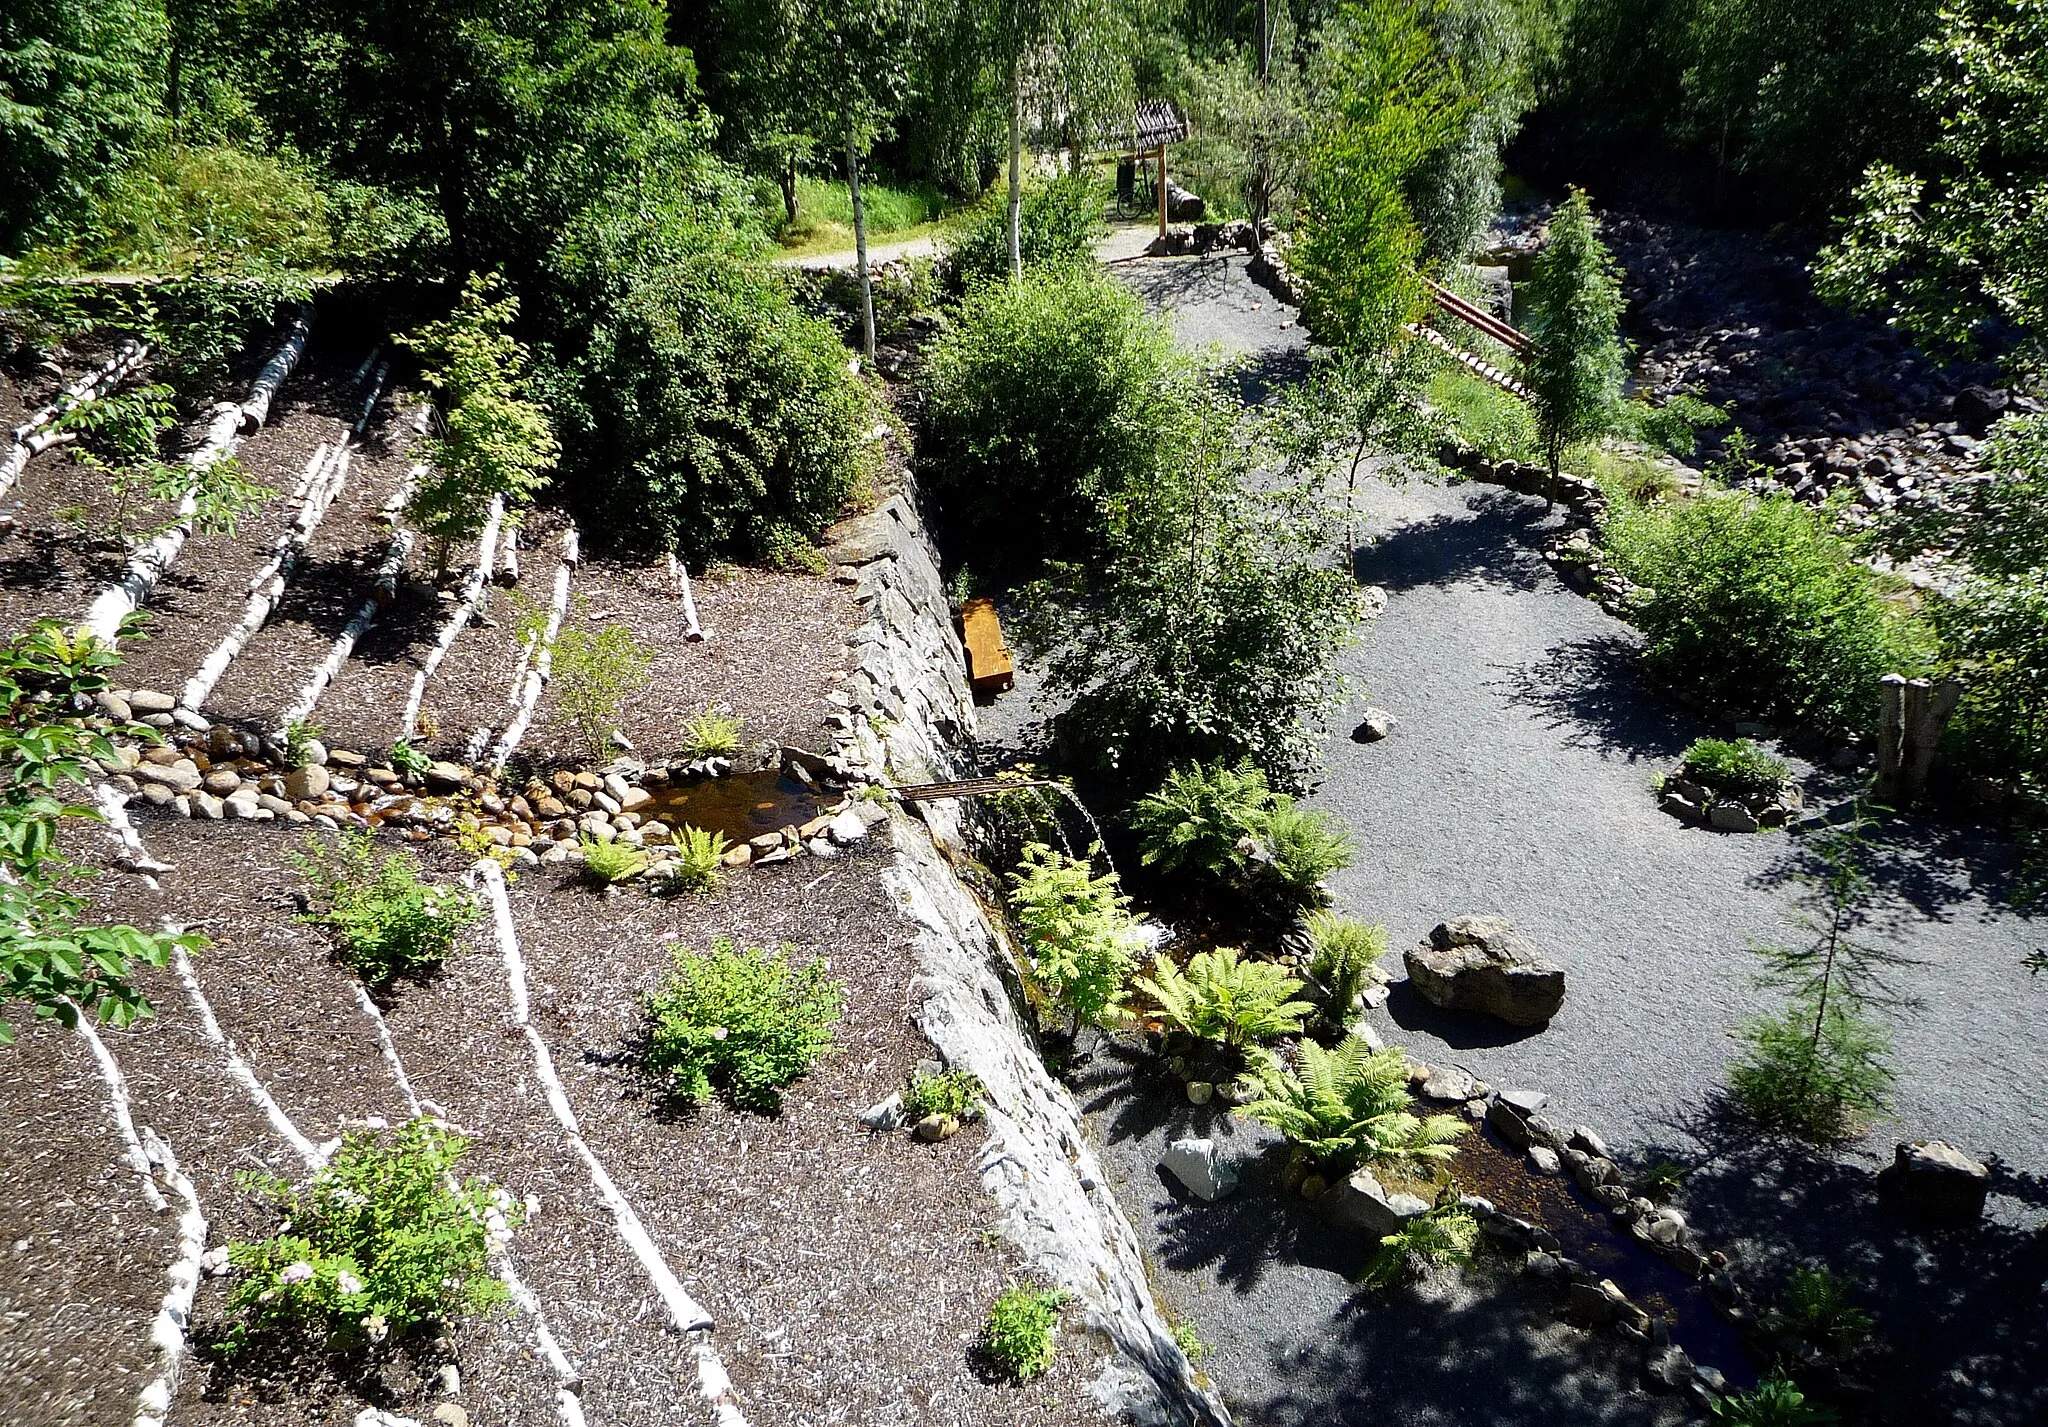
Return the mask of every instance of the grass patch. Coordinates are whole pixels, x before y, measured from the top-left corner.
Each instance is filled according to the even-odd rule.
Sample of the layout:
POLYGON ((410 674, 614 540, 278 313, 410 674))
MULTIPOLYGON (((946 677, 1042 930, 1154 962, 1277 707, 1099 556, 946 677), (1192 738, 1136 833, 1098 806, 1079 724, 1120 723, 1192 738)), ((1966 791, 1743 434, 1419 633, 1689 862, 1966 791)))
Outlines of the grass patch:
MULTIPOLYGON (((879 241, 896 242, 948 235, 976 216, 982 209, 1001 201, 997 191, 965 204, 947 198, 929 184, 898 185, 868 180, 861 187, 871 246, 879 241)), ((787 257, 803 257, 848 251, 855 247, 850 188, 842 181, 803 177, 798 182, 799 216, 794 224, 783 223, 780 195, 771 189, 763 198, 763 217, 787 257)))
POLYGON ((1462 439, 1492 460, 1513 460, 1533 464, 1542 461, 1541 448, 1534 413, 1526 402, 1454 364, 1432 376, 1427 389, 1428 402, 1448 419, 1462 439))

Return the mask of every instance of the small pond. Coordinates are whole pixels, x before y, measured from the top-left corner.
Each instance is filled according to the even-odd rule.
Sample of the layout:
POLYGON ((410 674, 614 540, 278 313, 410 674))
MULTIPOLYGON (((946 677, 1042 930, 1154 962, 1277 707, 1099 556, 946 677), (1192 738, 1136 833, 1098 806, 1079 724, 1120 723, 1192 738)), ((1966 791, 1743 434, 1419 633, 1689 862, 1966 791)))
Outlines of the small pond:
POLYGON ((653 800, 639 810, 645 819, 657 819, 675 829, 687 825, 723 834, 729 842, 738 843, 808 821, 818 815, 821 806, 813 789, 773 768, 752 773, 742 773, 663 788, 649 788, 653 800))

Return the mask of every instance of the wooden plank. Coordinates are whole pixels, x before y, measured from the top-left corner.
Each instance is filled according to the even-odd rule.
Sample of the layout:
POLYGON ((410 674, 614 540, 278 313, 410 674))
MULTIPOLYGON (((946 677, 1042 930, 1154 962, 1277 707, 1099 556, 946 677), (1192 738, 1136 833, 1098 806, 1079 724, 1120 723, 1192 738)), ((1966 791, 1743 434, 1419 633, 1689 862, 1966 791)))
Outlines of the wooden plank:
POLYGON ((985 597, 966 601, 961 618, 961 632, 968 659, 971 688, 977 694, 994 694, 1010 689, 1014 683, 1014 663, 1003 637, 999 619, 993 602, 985 597))

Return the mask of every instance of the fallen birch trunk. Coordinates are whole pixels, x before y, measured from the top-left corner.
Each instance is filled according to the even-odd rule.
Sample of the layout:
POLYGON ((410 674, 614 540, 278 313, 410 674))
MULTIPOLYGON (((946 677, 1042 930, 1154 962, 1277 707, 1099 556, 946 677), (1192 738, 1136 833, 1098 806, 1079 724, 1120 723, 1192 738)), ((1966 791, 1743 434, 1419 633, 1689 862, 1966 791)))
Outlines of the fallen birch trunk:
POLYGON ((251 436, 265 425, 273 399, 303 354, 309 335, 314 312, 310 304, 299 304, 288 322, 283 339, 277 349, 259 372, 239 409, 238 435, 251 436))
POLYGON ((346 483, 350 452, 344 447, 330 447, 323 443, 308 466, 309 475, 318 467, 298 513, 273 544, 271 556, 250 580, 250 593, 241 619, 205 658, 180 695, 180 707, 199 712, 231 664, 269 620, 309 546, 310 539, 346 483))
POLYGON ((150 350, 145 345, 126 340, 105 364, 65 388, 53 402, 36 412, 12 433, 12 446, 6 459, 0 462, 0 499, 5 497, 36 454, 74 440, 75 433, 53 429, 55 422, 74 408, 109 391, 139 368, 150 350))
POLYGON ((303 307, 284 343, 265 366, 247 402, 240 406, 223 402, 215 407, 204 445, 186 462, 196 477, 177 506, 175 523, 142 547, 132 557, 122 577, 95 600, 83 622, 84 631, 109 645, 117 640, 122 622, 145 603, 162 573, 174 563, 192 529, 197 513, 197 475, 232 454, 242 434, 259 428, 275 390, 290 373, 302 353, 312 313, 303 307), (244 427, 251 407, 261 397, 255 425, 244 427))
POLYGON ((685 619, 684 624, 685 638, 691 642, 702 642, 706 636, 700 625, 686 563, 678 560, 672 551, 666 555, 671 582, 676 588, 683 603, 685 619))
POLYGON ((500 553, 494 578, 497 584, 508 587, 516 587, 520 580, 519 559, 519 528, 517 523, 508 523, 505 528, 502 548, 500 553))
POLYGON ((123 1157, 142 1182, 144 1197, 153 1209, 161 1212, 169 1207, 154 1178, 149 1159, 133 1121, 132 1104, 123 1075, 113 1057, 93 1027, 91 1013, 70 1002, 76 1018, 74 1028, 90 1049, 107 1092, 116 1127, 123 1144, 123 1157))
POLYGON ((413 536, 411 531, 396 531, 388 545, 371 592, 280 719, 280 732, 308 716, 377 617, 395 598, 398 578, 412 547, 413 536))
POLYGON ((180 1375, 187 1344, 187 1330, 202 1268, 208 1225, 192 1182, 182 1171, 168 1144, 152 1131, 145 1128, 146 1154, 164 1181, 171 1186, 183 1204, 178 1223, 179 1251, 168 1272, 169 1283, 151 1327, 150 1338, 163 1363, 158 1376, 140 1391, 133 1427, 164 1427, 180 1375))
POLYGON ((325 1167, 330 1151, 312 1142, 289 1119, 224 1033, 192 969, 189 956, 181 945, 174 950, 174 967, 199 1018, 206 1037, 222 1050, 231 1077, 239 1083, 268 1121, 273 1131, 294 1150, 311 1171, 325 1167))
POLYGON ((401 719, 400 736, 408 740, 414 736, 426 686, 463 631, 473 620, 491 579, 493 559, 505 513, 503 496, 493 497, 485 525, 479 541, 477 560, 465 579, 456 610, 444 625, 436 642, 413 681, 401 719))
POLYGON ((579 561, 578 533, 572 524, 564 533, 562 561, 557 571, 548 620, 535 646, 531 665, 516 685, 516 711, 492 750, 491 769, 493 775, 501 773, 529 726, 551 671, 552 650, 568 606, 572 571, 579 561))

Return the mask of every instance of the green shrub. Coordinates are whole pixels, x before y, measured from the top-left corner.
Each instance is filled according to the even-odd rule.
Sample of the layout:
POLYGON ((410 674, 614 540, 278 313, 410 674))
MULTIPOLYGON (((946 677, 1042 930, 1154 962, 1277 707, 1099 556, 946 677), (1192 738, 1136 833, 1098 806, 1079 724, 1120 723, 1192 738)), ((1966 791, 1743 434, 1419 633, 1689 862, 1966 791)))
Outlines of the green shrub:
POLYGON ((584 874, 589 881, 600 887, 609 887, 639 876, 648 870, 650 860, 644 849, 619 840, 606 842, 587 835, 579 839, 579 849, 583 858, 584 874))
POLYGON ((1299 1071, 1291 1071, 1268 1052, 1255 1062, 1262 1096, 1239 1113, 1270 1126, 1337 1174, 1379 1162, 1431 1164, 1447 1161, 1456 1155, 1456 1141, 1469 1127, 1453 1115, 1416 1116, 1411 1109, 1407 1060, 1399 1047, 1374 1051, 1361 1037, 1349 1036, 1331 1051, 1309 1040, 1299 1043, 1299 1071))
POLYGON ((553 648, 550 687, 555 722, 573 732, 586 753, 604 754, 621 720, 627 701, 645 686, 654 656, 623 624, 606 624, 595 632, 582 628, 562 631, 553 648))
POLYGON ((1365 924, 1324 909, 1310 914, 1305 923, 1312 947, 1307 974, 1328 1023, 1344 1027, 1359 1010, 1359 1000, 1368 983, 1382 978, 1377 966, 1389 946, 1384 926, 1365 924))
POLYGON ((1307 1002, 1291 999, 1304 984, 1273 963, 1242 959, 1236 948, 1223 947, 1193 955, 1184 974, 1164 954, 1155 956, 1153 977, 1137 977, 1137 986, 1153 999, 1165 1028, 1239 1050, 1270 1039, 1301 1033, 1303 1018, 1315 1009, 1307 1002))
POLYGON ((1684 1166, 1668 1159, 1657 1159, 1645 1169, 1636 1186, 1636 1193, 1658 1204, 1665 1204, 1674 1199, 1680 1191, 1689 1172, 1684 1166))
POLYGON ((921 378, 919 460, 942 524, 959 548, 972 551, 976 570, 998 578, 1034 574, 1046 562, 1071 559, 1100 550, 1106 513, 1121 499, 1144 490, 1172 458, 1185 426, 1190 367, 1163 321, 1148 314, 1136 296, 1093 270, 1061 271, 977 286, 965 297, 948 328, 931 343, 921 378))
POLYGON ((867 387, 848 371, 847 351, 831 326, 792 307, 783 278, 683 205, 656 202, 645 213, 628 205, 594 210, 559 243, 561 325, 577 334, 573 357, 551 373, 549 407, 566 456, 562 476, 592 525, 624 544, 677 551, 696 563, 724 554, 798 567, 815 558, 813 542, 861 487, 874 461, 874 401, 867 387))
POLYGON ((411 738, 402 737, 394 741, 388 754, 392 768, 402 773, 422 778, 431 769, 433 760, 416 746, 411 738))
POLYGON ((1325 899, 1322 882, 1331 873, 1351 865, 1353 849, 1348 835, 1334 828, 1330 816, 1323 811, 1303 809, 1286 795, 1277 795, 1264 817, 1261 836, 1271 872, 1294 898, 1310 904, 1325 899))
POLYGON ((380 857, 368 832, 345 832, 329 840, 309 836, 302 853, 291 857, 296 869, 308 880, 308 912, 298 920, 322 927, 334 937, 340 957, 368 983, 381 986, 398 977, 418 975, 444 961, 461 929, 478 919, 479 909, 472 896, 457 888, 436 886, 422 881, 418 861, 402 850, 380 857))
MULTIPOLYGON (((1093 264, 1095 241, 1105 228, 1102 218, 1103 196, 1089 174, 1066 175, 1024 190, 1019 217, 1019 252, 1026 273, 1044 270, 1069 270, 1093 264)), ((946 262, 955 286, 966 287, 983 280, 1007 277, 1010 272, 1007 198, 990 204, 947 248, 946 262)))
POLYGON ((696 758, 731 755, 738 752, 742 745, 742 723, 717 709, 707 708, 690 720, 685 728, 683 751, 687 757, 696 758))
POLYGON ((52 246, 68 260, 86 268, 176 272, 253 257, 280 267, 314 271, 329 266, 332 248, 326 203, 316 177, 284 160, 228 147, 174 145, 157 150, 107 185, 88 214, 52 246))
POLYGON ((703 1101, 718 1085, 737 1107, 768 1114, 780 1110, 781 1090, 806 1073, 832 1045, 843 1002, 843 985, 827 977, 828 965, 821 957, 794 967, 788 945, 776 953, 737 948, 729 938, 719 938, 707 954, 676 948, 674 971, 646 1003, 650 1024, 644 1065, 663 1082, 668 1096, 686 1102, 703 1101))
POLYGON ((1762 1317, 1762 1325, 1768 1332, 1794 1334, 1819 1350, 1839 1355, 1851 1352, 1869 1339, 1875 1325, 1873 1317, 1852 1303, 1843 1283, 1822 1269, 1794 1269, 1777 1305, 1762 1317))
POLYGON ((514 1223, 519 1215, 508 1198, 474 1177, 457 1186, 451 1176, 466 1152, 467 1141, 419 1118, 383 1136, 365 1132, 347 1132, 331 1163, 300 1187, 268 1175, 244 1175, 243 1183, 278 1209, 285 1222, 269 1240, 230 1244, 229 1261, 240 1274, 229 1296, 229 1308, 255 1329, 301 1322, 324 1329, 330 1350, 396 1342, 417 1327, 439 1324, 460 1310, 480 1311, 506 1299, 505 1285, 487 1274, 488 1216, 495 1211, 514 1223))
POLYGON ((723 833, 685 825, 673 834, 674 852, 664 865, 661 890, 668 892, 693 892, 711 890, 723 879, 723 861, 729 845, 723 833))
POLYGON ((1128 818, 1139 839, 1142 863, 1166 871, 1198 871, 1221 878, 1233 876, 1244 867, 1248 849, 1259 835, 1275 797, 1264 773, 1248 762, 1237 764, 1190 765, 1172 770, 1157 791, 1137 801, 1128 818))
POLYGON ((1726 1427, 1829 1427, 1840 1420, 1833 1410, 1811 1403, 1790 1379, 1775 1374, 1761 1380, 1755 1389, 1735 1392, 1714 1401, 1710 1406, 1715 1418, 1726 1427))
POLYGON ((1061 1291, 1035 1289, 1013 1284, 995 1300, 983 1330, 980 1345, 991 1362, 1016 1381, 1030 1381, 1050 1369, 1055 1357, 1055 1331, 1061 1311, 1070 1296, 1061 1291))
POLYGON ((1360 1278, 1367 1287, 1388 1288, 1415 1276, 1428 1267, 1469 1262, 1481 1233, 1476 1218, 1460 1203, 1456 1190, 1445 1189, 1430 1210, 1408 1219, 1397 1232, 1382 1237, 1360 1278))
POLYGON ((1113 872, 1097 877, 1089 863, 1036 843, 1027 846, 1008 897, 1025 940, 1031 980, 1042 991, 1084 1023, 1107 1024, 1123 1019, 1122 1002, 1131 964, 1143 941, 1113 872))
POLYGON ((948 1116, 965 1121, 977 1118, 982 1112, 986 1088, 972 1072, 948 1070, 936 1073, 915 1072, 902 1098, 907 1118, 915 1121, 934 1114, 948 1116))
POLYGON ((1642 588, 1630 615, 1647 636, 1646 663, 1669 686, 1696 699, 1839 732, 1865 729, 1874 720, 1879 677, 1888 672, 1917 673, 1930 648, 1922 625, 1887 602, 1870 572, 1857 564, 1821 514, 1784 495, 1760 498, 1720 492, 1684 504, 1612 508, 1605 536, 1620 571, 1642 588))
POLYGON ((1681 459, 1690 459, 1696 451, 1699 428, 1722 425, 1729 417, 1726 411, 1688 393, 1675 393, 1660 406, 1638 399, 1621 403, 1620 424, 1644 442, 1681 459))
POLYGON ((1432 376, 1427 387, 1429 403, 1445 415, 1462 440, 1492 460, 1510 460, 1534 465, 1542 456, 1536 421, 1528 403, 1461 367, 1452 365, 1432 376))
POLYGON ((1854 1137, 1867 1117, 1885 1110, 1893 1075, 1884 1062, 1890 1039, 1883 1027, 1838 1000, 1821 1012, 1813 1001, 1797 1001, 1783 1014, 1750 1018, 1737 1032, 1746 1052, 1728 1071, 1733 1105, 1759 1123, 1824 1143, 1854 1137))
POLYGON ((1775 793, 1789 775, 1789 767, 1783 759, 1771 754, 1747 738, 1731 741, 1702 737, 1686 748, 1682 761, 1682 770, 1687 777, 1716 793, 1733 797, 1775 793))
POLYGON ((287 765, 293 769, 303 769, 310 764, 313 744, 319 740, 324 732, 323 725, 302 719, 295 719, 287 722, 284 728, 284 754, 287 765))

